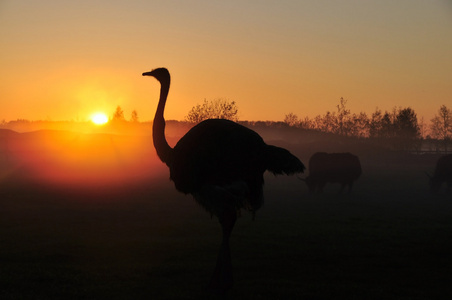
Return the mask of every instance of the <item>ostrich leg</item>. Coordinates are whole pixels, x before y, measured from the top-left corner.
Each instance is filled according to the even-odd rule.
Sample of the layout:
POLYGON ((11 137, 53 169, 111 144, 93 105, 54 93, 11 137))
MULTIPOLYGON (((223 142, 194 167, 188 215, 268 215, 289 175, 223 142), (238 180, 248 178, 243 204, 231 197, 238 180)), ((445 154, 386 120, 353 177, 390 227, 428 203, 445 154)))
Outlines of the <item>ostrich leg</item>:
POLYGON ((222 228, 222 241, 216 264, 212 278, 209 285, 209 289, 216 292, 221 293, 225 292, 233 285, 232 266, 229 241, 234 226, 237 219, 237 213, 236 208, 232 207, 226 208, 221 216, 219 216, 219 220, 222 228))

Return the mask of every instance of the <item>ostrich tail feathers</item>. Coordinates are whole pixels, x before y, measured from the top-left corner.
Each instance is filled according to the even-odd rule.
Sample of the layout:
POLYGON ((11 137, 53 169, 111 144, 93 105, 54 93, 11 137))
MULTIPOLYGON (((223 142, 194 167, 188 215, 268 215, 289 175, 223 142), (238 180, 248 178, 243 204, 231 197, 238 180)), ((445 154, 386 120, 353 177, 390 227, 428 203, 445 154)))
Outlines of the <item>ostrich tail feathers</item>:
POLYGON ((297 173, 302 173, 305 169, 304 165, 297 157, 292 154, 286 149, 274 146, 268 145, 266 153, 266 169, 275 174, 282 174, 291 175, 297 173))

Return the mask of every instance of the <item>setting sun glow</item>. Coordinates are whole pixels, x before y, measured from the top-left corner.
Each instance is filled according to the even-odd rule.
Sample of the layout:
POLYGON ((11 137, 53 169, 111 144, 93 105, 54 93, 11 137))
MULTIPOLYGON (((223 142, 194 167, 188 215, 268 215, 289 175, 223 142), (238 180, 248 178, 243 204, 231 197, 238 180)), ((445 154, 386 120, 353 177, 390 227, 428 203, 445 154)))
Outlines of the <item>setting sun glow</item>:
POLYGON ((449 108, 452 97, 452 39, 444 37, 452 36, 452 0, 414 1, 410 0, 390 1, 257 1, 252 5, 245 2, 213 1, 207 5, 201 0, 181 1, 135 1, 131 3, 124 1, 14 1, 0 0, 0 123, 18 120, 89 120, 90 126, 99 123, 89 117, 95 112, 105 112, 109 118, 117 106, 121 107, 127 120, 135 110, 141 122, 153 120, 160 86, 142 77, 141 73, 159 67, 167 67, 173 79, 165 114, 168 119, 183 121, 190 109, 207 100, 222 98, 236 102, 240 121, 283 121, 287 114, 292 113, 303 119, 335 112, 340 97, 348 100, 347 107, 352 115, 363 112, 370 116, 376 109, 391 112, 394 107, 411 107, 428 124, 443 103, 449 108), (154 28, 160 22, 172 25, 154 28), (33 78, 24 88, 24 78, 33 78))
POLYGON ((91 120, 94 124, 99 125, 103 125, 108 122, 108 117, 103 113, 96 113, 91 116, 91 120))

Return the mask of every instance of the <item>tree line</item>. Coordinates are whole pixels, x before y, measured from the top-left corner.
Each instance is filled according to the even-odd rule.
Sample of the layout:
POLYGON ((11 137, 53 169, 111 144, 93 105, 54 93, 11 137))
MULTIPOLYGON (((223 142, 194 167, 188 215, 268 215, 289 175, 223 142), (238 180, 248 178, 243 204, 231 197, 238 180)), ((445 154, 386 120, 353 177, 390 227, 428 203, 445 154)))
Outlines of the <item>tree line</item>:
POLYGON ((336 111, 328 111, 323 115, 318 115, 313 118, 306 117, 301 119, 295 113, 290 113, 285 116, 284 122, 289 126, 318 131, 333 133, 338 135, 387 141, 397 149, 406 150, 420 147, 420 143, 423 139, 434 144, 437 149, 442 148, 447 152, 452 140, 452 111, 444 105, 441 106, 434 118, 430 120, 430 124, 425 124, 423 117, 419 120, 415 111, 410 107, 395 107, 390 111, 383 111, 377 108, 373 113, 369 115, 364 112, 357 113, 352 113, 346 106, 347 102, 344 98, 340 98, 340 102, 336 107, 336 111))
MULTIPOLYGON (((415 110, 410 107, 395 107, 390 111, 383 111, 378 108, 369 115, 365 112, 353 113, 347 108, 347 99, 341 97, 335 111, 328 111, 323 115, 318 115, 313 118, 308 117, 300 118, 294 113, 290 113, 285 116, 283 123, 287 126, 306 130, 337 134, 341 136, 359 138, 364 138, 389 144, 392 148, 400 150, 408 150, 419 149, 423 141, 427 141, 434 146, 437 150, 442 149, 447 153, 452 143, 452 111, 443 104, 428 125, 422 117, 419 121, 415 110)), ((235 102, 222 98, 209 101, 204 100, 203 104, 198 104, 191 109, 185 119, 188 123, 197 123, 209 118, 220 118, 238 121, 238 109, 235 102)))
MULTIPOLYGON (((313 118, 308 117, 300 118, 294 113, 290 113, 285 116, 283 123, 287 126, 305 130, 336 134, 344 137, 363 138, 387 144, 396 150, 413 150, 420 149, 423 141, 428 141, 437 150, 442 149, 447 153, 452 140, 452 111, 444 105, 440 107, 434 118, 427 125, 423 118, 419 120, 415 111, 410 107, 395 107, 390 111, 383 111, 378 108, 369 115, 365 112, 353 113, 347 108, 347 99, 341 97, 335 111, 328 111, 323 115, 318 115, 313 118)), ((203 104, 198 104, 191 109, 185 119, 188 123, 198 123, 209 118, 220 118, 238 121, 238 109, 235 102, 224 99, 217 99, 209 101, 204 100, 203 104)))
MULTIPOLYGON (((118 105, 115 110, 111 119, 112 121, 117 122, 121 122, 126 121, 126 120, 123 109, 118 105)), ((136 110, 131 111, 130 122, 139 122, 139 119, 138 114, 136 110)))
POLYGON ((441 106, 434 118, 430 120, 430 124, 425 124, 423 117, 419 120, 415 111, 410 107, 395 107, 390 111, 383 111, 377 108, 373 113, 369 115, 364 112, 356 113, 352 113, 346 106, 347 100, 340 97, 340 102, 336 107, 336 111, 328 111, 323 115, 318 115, 313 118, 299 118, 296 114, 292 113, 285 115, 284 121, 288 126, 337 134, 339 135, 377 140, 384 140, 390 143, 394 148, 402 150, 414 149, 420 146, 421 140, 427 140, 434 144, 437 149, 442 148, 447 152, 452 140, 452 111, 444 105, 441 106))
MULTIPOLYGON (((452 143, 452 110, 442 104, 433 118, 428 125, 423 118, 419 120, 415 111, 410 107, 395 107, 390 111, 383 111, 377 107, 369 116, 366 112, 352 113, 348 108, 346 99, 340 98, 339 103, 334 111, 328 111, 324 114, 311 118, 307 116, 300 118, 295 112, 286 114, 283 122, 270 122, 270 123, 303 130, 330 133, 346 137, 364 138, 385 143, 395 149, 404 150, 419 149, 423 141, 427 141, 438 150, 443 150, 448 153, 452 143)), ((193 106, 186 116, 184 121, 191 124, 195 124, 210 118, 218 118, 238 121, 238 108, 236 102, 221 98, 208 101, 204 99, 203 103, 193 106)), ((111 118, 112 122, 124 122, 139 123, 138 111, 133 110, 128 121, 121 107, 117 106, 111 118)), ((26 120, 16 120, 8 123, 29 122, 26 120)), ((3 120, 0 125, 7 126, 7 122, 3 120)))

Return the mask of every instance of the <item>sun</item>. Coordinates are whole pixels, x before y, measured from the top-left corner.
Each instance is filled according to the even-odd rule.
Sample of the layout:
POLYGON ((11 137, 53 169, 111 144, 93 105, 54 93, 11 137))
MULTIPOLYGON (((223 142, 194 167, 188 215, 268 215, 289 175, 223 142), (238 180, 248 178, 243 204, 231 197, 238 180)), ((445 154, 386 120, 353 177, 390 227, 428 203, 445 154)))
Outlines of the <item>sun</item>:
POLYGON ((91 120, 94 124, 99 125, 103 125, 107 123, 108 122, 108 118, 106 114, 101 112, 97 112, 99 113, 95 113, 91 116, 91 120))

